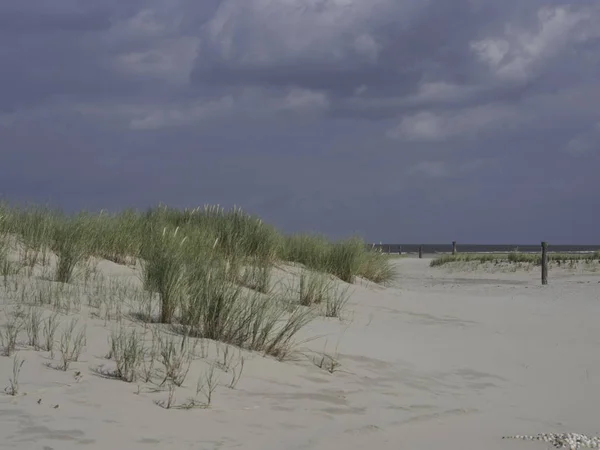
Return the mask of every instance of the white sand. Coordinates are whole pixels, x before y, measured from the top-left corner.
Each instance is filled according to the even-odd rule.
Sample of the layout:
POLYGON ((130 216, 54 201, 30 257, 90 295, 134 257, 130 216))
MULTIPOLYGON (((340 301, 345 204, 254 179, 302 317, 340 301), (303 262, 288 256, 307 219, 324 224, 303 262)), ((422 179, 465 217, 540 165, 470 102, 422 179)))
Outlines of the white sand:
MULTIPOLYGON (((302 338, 322 337, 299 346, 303 354, 297 361, 280 362, 244 351, 245 369, 236 389, 218 386, 209 409, 163 409, 153 402, 166 399, 166 392, 150 392, 137 384, 99 377, 92 369, 102 364, 112 367, 106 356, 111 323, 91 316, 88 307, 71 314, 87 324, 87 348, 78 361, 65 372, 46 367, 45 363, 55 364, 47 353, 21 348, 18 354, 25 359, 20 378, 20 396, 0 395, 0 448, 23 449, 229 449, 266 450, 309 449, 488 449, 546 448, 544 443, 502 440, 503 435, 572 431, 591 435, 599 432, 600 402, 600 272, 551 268, 549 286, 540 286, 538 270, 510 272, 492 268, 475 270, 465 265, 458 269, 429 269, 427 260, 408 258, 394 262, 400 277, 393 287, 383 288, 365 283, 356 285, 344 320, 319 319, 302 332, 302 338), (324 350, 337 356, 341 365, 333 375, 311 363, 310 356, 324 350), (83 375, 79 382, 73 377, 77 370, 83 375)), ((212 342, 209 357, 194 362, 185 384, 174 393, 179 404, 195 393, 196 381, 216 356, 212 342)), ((104 262, 99 269, 123 280, 136 280, 131 269, 104 262)), ((12 372, 12 358, 0 357, 0 387, 7 386, 12 372)), ((232 374, 218 370, 221 384, 228 384, 232 374)))

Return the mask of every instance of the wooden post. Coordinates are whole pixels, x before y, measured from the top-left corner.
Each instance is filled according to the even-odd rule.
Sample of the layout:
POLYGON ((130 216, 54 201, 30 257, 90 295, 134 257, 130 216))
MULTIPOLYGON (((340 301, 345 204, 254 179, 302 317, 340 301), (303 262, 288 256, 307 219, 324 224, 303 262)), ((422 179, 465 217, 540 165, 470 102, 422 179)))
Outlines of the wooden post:
POLYGON ((421 244, 419 247, 419 259, 422 259, 422 255, 423 247, 421 244))
POLYGON ((452 255, 456 255, 457 251, 457 245, 456 241, 453 241, 452 244, 452 255))
POLYGON ((399 246, 399 255, 402 255, 402 248, 403 247, 399 246))
POLYGON ((547 247, 547 243, 543 241, 541 244, 542 251, 541 260, 541 277, 542 285, 547 285, 548 283, 548 262, 547 247))

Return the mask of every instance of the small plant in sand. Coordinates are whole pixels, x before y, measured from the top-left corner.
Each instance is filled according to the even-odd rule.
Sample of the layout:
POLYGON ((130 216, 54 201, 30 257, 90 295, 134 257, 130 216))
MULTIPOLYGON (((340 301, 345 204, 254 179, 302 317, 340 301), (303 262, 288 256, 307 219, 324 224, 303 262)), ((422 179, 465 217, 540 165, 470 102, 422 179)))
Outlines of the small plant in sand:
POLYGON ((219 342, 215 343, 217 359, 216 363, 219 367, 223 371, 227 372, 233 359, 234 355, 230 348, 230 346, 226 344, 222 344, 219 342))
POLYGON ((324 306, 325 312, 324 310, 325 317, 334 318, 342 318, 342 314, 347 304, 349 298, 348 287, 335 289, 332 293, 327 299, 324 306))
POLYGON ((299 285, 298 289, 299 299, 299 304, 305 306, 311 306, 315 304, 321 304, 326 301, 332 289, 333 284, 328 275, 329 274, 307 270, 303 270, 299 277, 299 285))
POLYGON ((219 385, 219 380, 215 373, 215 368, 211 365, 207 372, 199 377, 197 381, 195 396, 189 398, 184 404, 175 405, 172 390, 169 388, 169 395, 167 401, 156 402, 161 406, 167 409, 171 408, 182 409, 186 409, 201 408, 205 409, 211 407, 213 394, 219 385), (204 397, 205 401, 198 400, 201 393, 204 397))
POLYGON ((167 381, 177 386, 181 386, 185 380, 194 357, 195 345, 197 341, 183 336, 179 340, 171 335, 158 336, 159 354, 160 360, 164 367, 164 378, 160 385, 164 385, 167 381))
POLYGON ((331 355, 323 353, 314 358, 313 361, 316 366, 332 374, 338 370, 341 365, 337 358, 331 355))
POLYGON ((216 343, 217 355, 217 360, 215 363, 224 373, 231 373, 232 377, 230 382, 227 386, 233 390, 238 383, 243 373, 245 360, 241 354, 241 350, 238 350, 237 354, 237 358, 232 349, 232 347, 226 344, 222 345, 218 342, 216 343))
POLYGON ((63 331, 60 342, 61 360, 61 364, 58 368, 64 371, 67 371, 71 362, 77 362, 86 344, 86 326, 76 332, 78 321, 75 317, 63 331))
POLYGON ((19 310, 18 309, 10 311, 6 310, 4 312, 6 319, 6 323, 0 330, 0 342, 2 346, 2 354, 5 356, 10 356, 15 352, 19 334, 23 326, 22 316, 19 310))
POLYGON ((349 298, 348 290, 349 286, 340 287, 335 279, 331 279, 330 275, 309 270, 303 270, 300 275, 297 291, 300 305, 307 306, 320 305, 323 310, 323 314, 327 317, 339 317, 346 305, 349 298))
POLYGON ((121 325, 117 331, 113 331, 110 337, 110 342, 111 348, 109 356, 116 361, 116 368, 114 376, 128 382, 134 382, 137 378, 142 364, 144 360, 144 348, 142 338, 134 328, 128 331, 121 325))
POLYGON ((196 395, 203 393, 205 397, 206 401, 203 406, 208 407, 212 404, 212 397, 214 392, 219 385, 219 381, 215 374, 214 366, 211 365, 206 374, 198 379, 196 389, 196 395))
POLYGON ((22 367, 25 361, 24 359, 19 358, 18 354, 15 354, 13 360, 12 375, 9 379, 9 386, 4 391, 9 395, 14 396, 18 395, 19 391, 19 379, 22 367))
POLYGON ((243 373, 245 360, 241 355, 238 361, 235 365, 230 366, 232 377, 227 387, 231 389, 235 389, 240 380, 243 373))
POLYGON ((341 364, 339 360, 339 354, 338 349, 340 342, 342 336, 340 335, 333 354, 326 351, 327 345, 327 340, 325 343, 324 350, 319 354, 314 355, 312 359, 313 363, 318 367, 332 374, 340 369, 341 364))
POLYGON ((57 225, 54 231, 52 242, 52 250, 57 254, 57 265, 54 280, 59 282, 66 283, 70 282, 73 277, 74 271, 77 265, 88 259, 89 250, 85 240, 86 238, 84 217, 78 217, 76 218, 63 218, 57 225))
POLYGON ((43 344, 42 349, 45 351, 51 352, 51 356, 53 359, 54 355, 55 334, 57 329, 60 324, 59 318, 59 314, 56 312, 46 318, 43 322, 43 344))
POLYGON ((175 406, 175 394, 177 387, 177 385, 171 381, 167 384, 167 389, 168 393, 167 400, 159 400, 155 401, 155 403, 165 409, 170 409, 175 406))
POLYGON ((156 370, 155 365, 157 359, 159 355, 159 351, 155 338, 152 339, 152 344, 150 348, 144 348, 144 353, 143 358, 141 362, 140 369, 142 379, 145 383, 149 383, 153 379, 156 374, 156 370))
POLYGON ((28 345, 34 347, 34 349, 39 350, 41 347, 40 338, 40 334, 42 326, 43 320, 43 310, 33 306, 29 308, 26 318, 25 324, 25 328, 28 338, 28 345))

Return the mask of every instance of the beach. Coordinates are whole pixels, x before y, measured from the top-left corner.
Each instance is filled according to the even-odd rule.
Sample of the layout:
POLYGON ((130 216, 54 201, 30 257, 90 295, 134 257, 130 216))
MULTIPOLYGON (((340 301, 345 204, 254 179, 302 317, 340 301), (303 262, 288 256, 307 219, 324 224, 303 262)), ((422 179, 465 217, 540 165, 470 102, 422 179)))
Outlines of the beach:
MULTIPOLYGON (((77 319, 77 330, 85 326, 86 344, 79 358, 61 371, 59 351, 54 355, 19 344, 16 353, 23 361, 17 395, 0 395, 0 448, 23 449, 192 449, 305 450, 362 449, 546 449, 546 443, 501 439, 505 436, 569 431, 593 435, 599 432, 600 360, 597 354, 600 342, 600 272, 596 265, 550 268, 549 285, 541 287, 539 269, 467 264, 430 268, 430 258, 394 258, 395 281, 384 287, 361 279, 349 286, 350 297, 341 318, 318 318, 299 332, 295 353, 284 361, 206 340, 199 344, 185 380, 172 394, 172 407, 164 408, 170 394, 163 387, 140 381, 129 383, 106 375, 114 363, 106 357, 110 349, 108 339, 118 320, 126 327, 149 333, 150 325, 108 315, 85 300, 62 315, 65 320, 77 319), (215 386, 211 393, 210 406, 206 406, 207 383, 215 386), (202 402, 188 402, 193 397, 202 398, 202 402)), ((100 260, 96 270, 106 280, 135 288, 140 283, 136 268, 100 260)), ((15 304, 19 290, 33 279, 14 275, 0 292, 0 301, 6 311, 15 304)), ((14 355, 0 357, 0 382, 4 389, 13 375, 14 355)), ((276 284, 294 277, 296 267, 280 264, 274 276, 276 284)), ((127 290, 113 296, 126 302, 127 290)))

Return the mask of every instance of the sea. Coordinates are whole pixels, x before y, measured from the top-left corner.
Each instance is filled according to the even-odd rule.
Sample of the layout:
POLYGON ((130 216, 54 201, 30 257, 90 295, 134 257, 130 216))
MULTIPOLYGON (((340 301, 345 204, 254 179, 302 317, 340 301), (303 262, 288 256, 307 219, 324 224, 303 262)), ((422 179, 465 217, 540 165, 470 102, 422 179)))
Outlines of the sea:
MULTIPOLYGON (((499 245, 495 244, 491 245, 485 244, 463 244, 457 243, 457 252, 462 253, 505 253, 517 251, 525 253, 539 253, 541 250, 541 245, 527 245, 507 244, 499 245)), ((555 253, 592 253, 600 250, 600 245, 553 245, 548 243, 548 251, 555 253)), ((369 246, 375 248, 387 253, 418 253, 420 244, 373 244, 369 246)), ((422 244, 424 254, 452 253, 452 243, 448 244, 422 244)))

